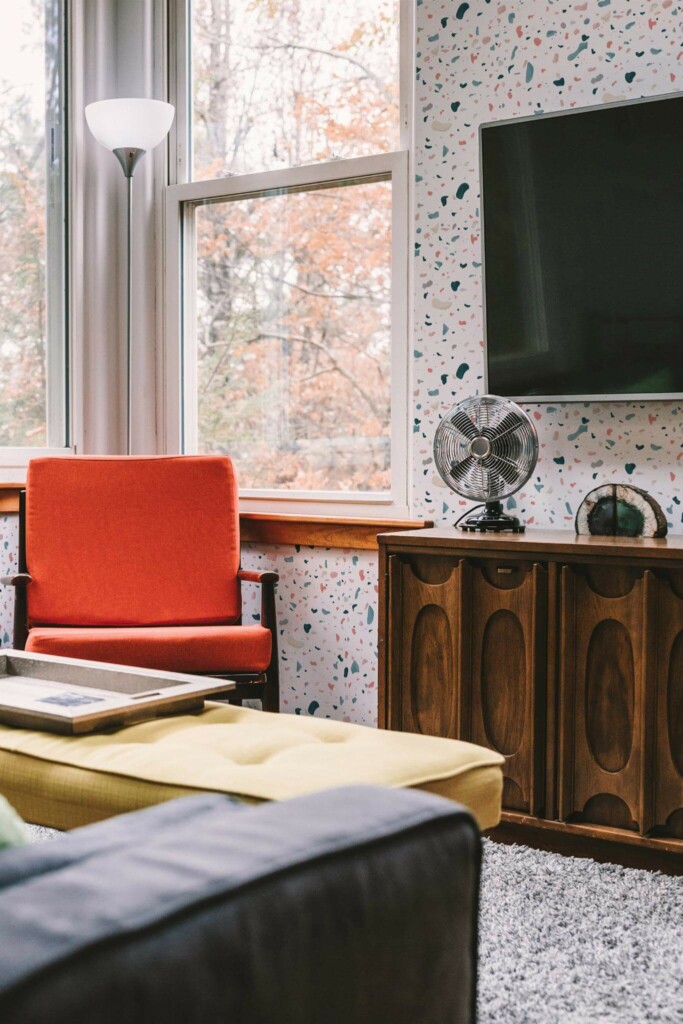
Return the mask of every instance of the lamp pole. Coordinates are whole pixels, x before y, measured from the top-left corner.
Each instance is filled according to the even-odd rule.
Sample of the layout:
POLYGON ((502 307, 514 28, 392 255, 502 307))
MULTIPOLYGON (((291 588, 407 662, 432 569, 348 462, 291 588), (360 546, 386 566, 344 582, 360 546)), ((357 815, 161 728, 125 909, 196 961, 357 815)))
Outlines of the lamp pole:
POLYGON ((137 148, 117 148, 112 151, 121 165, 127 184, 127 275, 126 298, 126 354, 127 376, 126 435, 126 454, 131 455, 132 427, 132 291, 133 287, 132 244, 133 186, 133 176, 136 165, 144 154, 146 150, 137 148))
POLYGON ((126 409, 126 454, 131 455, 133 418, 132 413, 132 304, 133 282, 132 249, 133 203, 133 176, 136 165, 144 154, 158 146, 168 134, 174 117, 174 107, 164 101, 142 98, 118 98, 97 101, 86 106, 85 117, 91 132, 97 141, 116 156, 127 182, 127 267, 126 290, 126 360, 127 382, 126 409))

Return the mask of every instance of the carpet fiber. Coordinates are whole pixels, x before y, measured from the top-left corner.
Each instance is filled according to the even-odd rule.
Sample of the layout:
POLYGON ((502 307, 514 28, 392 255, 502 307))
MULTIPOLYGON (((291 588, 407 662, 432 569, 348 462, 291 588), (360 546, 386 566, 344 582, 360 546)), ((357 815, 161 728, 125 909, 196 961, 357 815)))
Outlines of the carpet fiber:
POLYGON ((481 901, 479 990, 479 1024, 666 1024, 683 1024, 683 879, 532 850, 522 846, 505 846, 485 840, 481 901))
MULTIPOLYGON (((504 846, 485 839, 481 899, 479 990, 479 1024, 683 1024, 683 879, 537 851, 521 846, 504 846)), ((45 841, 59 833, 32 827, 36 840, 45 841)))

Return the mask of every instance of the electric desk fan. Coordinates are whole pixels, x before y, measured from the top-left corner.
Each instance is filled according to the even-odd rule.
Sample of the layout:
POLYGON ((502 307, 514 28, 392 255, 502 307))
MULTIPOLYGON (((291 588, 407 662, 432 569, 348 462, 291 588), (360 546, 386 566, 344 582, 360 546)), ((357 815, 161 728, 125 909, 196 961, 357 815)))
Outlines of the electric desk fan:
POLYGON ((538 458, 538 438, 532 421, 520 407, 511 401, 494 395, 471 397, 455 405, 440 422, 434 438, 434 455, 437 468, 445 483, 456 493, 471 500, 485 503, 485 511, 468 517, 460 527, 467 532, 523 532, 525 528, 518 518, 504 513, 501 502, 523 486, 532 474, 538 458))

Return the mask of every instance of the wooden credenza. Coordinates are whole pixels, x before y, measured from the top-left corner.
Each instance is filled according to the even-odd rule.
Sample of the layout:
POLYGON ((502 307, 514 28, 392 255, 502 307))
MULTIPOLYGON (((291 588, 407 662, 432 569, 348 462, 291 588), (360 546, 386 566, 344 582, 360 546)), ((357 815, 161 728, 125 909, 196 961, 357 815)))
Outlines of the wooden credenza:
POLYGON ((449 527, 380 535, 379 720, 383 727, 468 740, 500 751, 505 757, 504 823, 628 844, 668 855, 683 852, 683 537, 654 540, 584 537, 563 531, 529 529, 526 534, 465 534, 449 527))

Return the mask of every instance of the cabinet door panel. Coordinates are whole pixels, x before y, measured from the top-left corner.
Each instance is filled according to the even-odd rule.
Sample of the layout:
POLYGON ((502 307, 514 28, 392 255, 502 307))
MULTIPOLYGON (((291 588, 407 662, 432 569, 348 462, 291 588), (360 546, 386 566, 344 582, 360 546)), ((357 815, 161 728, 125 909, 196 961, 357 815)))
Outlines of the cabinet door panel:
POLYGON ((561 577, 561 617, 562 653, 560 667, 560 818, 645 832, 651 825, 652 802, 648 795, 648 776, 652 754, 645 744, 648 707, 646 701, 653 661, 649 652, 654 628, 655 577, 649 570, 563 566, 561 577))
POLYGON ((683 585, 683 574, 676 574, 676 578, 658 580, 657 621, 657 676, 655 721, 654 818, 654 833, 683 839, 683 585))
POLYGON ((545 568, 537 564, 487 560, 470 564, 466 594, 470 612, 470 656, 466 658, 470 715, 466 722, 465 738, 498 751, 505 756, 503 807, 538 814, 543 803, 544 687, 547 588, 545 568))
POLYGON ((390 581, 392 596, 391 625, 394 656, 391 660, 392 686, 397 699, 392 704, 391 726, 402 730, 452 738, 459 738, 461 726, 460 706, 461 698, 461 610, 462 562, 456 559, 432 558, 429 572, 408 558, 397 558, 390 563, 390 581), (426 582, 424 575, 439 582, 426 582))

